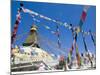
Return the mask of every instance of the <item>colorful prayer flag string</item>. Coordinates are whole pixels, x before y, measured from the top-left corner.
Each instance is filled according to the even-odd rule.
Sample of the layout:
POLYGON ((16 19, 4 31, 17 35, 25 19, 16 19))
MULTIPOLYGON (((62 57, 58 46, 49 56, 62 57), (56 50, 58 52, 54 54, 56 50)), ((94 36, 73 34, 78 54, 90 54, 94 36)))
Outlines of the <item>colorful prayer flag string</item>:
POLYGON ((77 60, 78 68, 80 68, 81 62, 80 55, 78 50, 77 39, 77 33, 76 33, 74 38, 75 42, 75 44, 76 56, 77 60))
MULTIPOLYGON (((56 20, 53 19, 38 13, 26 8, 22 7, 22 11, 25 13, 27 13, 33 17, 35 16, 39 16, 39 17, 49 21, 51 21, 60 25, 60 26, 64 26, 64 27, 69 29, 69 31, 72 27, 66 22, 64 23, 60 21, 56 20)), ((85 20, 87 14, 86 13, 88 9, 90 6, 84 6, 84 7, 81 17, 80 24, 79 22, 80 28, 77 28, 77 31, 75 32, 79 33, 81 30, 81 26, 82 28, 83 23, 85 20)), ((74 28, 73 27, 73 29, 74 29, 74 28)))
MULTIPOLYGON (((19 8, 17 12, 19 13, 16 15, 16 19, 14 28, 11 38, 11 44, 13 44, 14 40, 15 40, 18 28, 18 26, 20 22, 21 18, 20 13, 22 10, 22 8, 19 8)), ((20 4, 21 7, 24 5, 20 4)))
POLYGON ((93 65, 89 52, 87 48, 87 45, 86 44, 84 35, 82 34, 84 46, 85 48, 85 50, 88 54, 88 58, 91 64, 91 68, 93 65))
POLYGON ((94 44, 95 47, 96 45, 95 41, 91 32, 91 30, 89 30, 91 38, 94 44))
POLYGON ((56 33, 55 34, 57 35, 58 41, 58 47, 61 48, 60 37, 60 33, 58 25, 56 25, 56 33))
POLYGON ((37 16, 46 20, 51 21, 60 25, 64 26, 69 29, 70 29, 70 25, 69 25, 66 23, 64 23, 60 21, 52 19, 46 16, 40 14, 29 9, 27 9, 23 7, 22 8, 23 12, 26 13, 31 14, 29 15, 37 16))
POLYGON ((82 33, 83 37, 83 41, 86 52, 88 52, 88 50, 85 42, 85 38, 83 34, 82 33))
POLYGON ((79 24, 79 27, 76 28, 75 40, 75 44, 76 54, 78 67, 80 67, 81 63, 81 60, 80 55, 78 49, 77 42, 76 44, 77 40, 77 36, 80 31, 82 31, 82 27, 87 15, 87 11, 89 7, 90 6, 84 6, 84 7, 81 17, 79 24))
POLYGON ((72 45, 68 54, 68 61, 71 62, 71 58, 73 53, 75 41, 73 41, 72 45))
POLYGON ((81 17, 79 24, 80 26, 79 25, 80 29, 81 30, 84 22, 86 18, 88 9, 90 6, 84 6, 84 7, 81 17))

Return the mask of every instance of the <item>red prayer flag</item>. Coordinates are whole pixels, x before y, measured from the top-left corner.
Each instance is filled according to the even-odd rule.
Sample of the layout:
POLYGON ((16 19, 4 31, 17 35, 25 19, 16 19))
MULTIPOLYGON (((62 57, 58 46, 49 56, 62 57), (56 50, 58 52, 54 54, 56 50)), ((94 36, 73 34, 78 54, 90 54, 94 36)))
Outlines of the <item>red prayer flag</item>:
POLYGON ((81 19, 84 23, 86 16, 86 12, 84 10, 82 13, 81 19))

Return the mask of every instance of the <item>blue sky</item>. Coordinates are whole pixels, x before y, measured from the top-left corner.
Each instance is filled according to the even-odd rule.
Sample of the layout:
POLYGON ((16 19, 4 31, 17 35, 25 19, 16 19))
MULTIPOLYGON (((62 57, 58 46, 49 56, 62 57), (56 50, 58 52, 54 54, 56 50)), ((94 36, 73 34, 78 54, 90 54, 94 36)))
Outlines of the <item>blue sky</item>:
MULTIPOLYGON (((54 45, 58 44, 57 43, 57 36, 54 35, 50 33, 51 32, 47 30, 40 24, 44 24, 50 27, 51 27, 52 30, 55 31, 56 27, 57 24, 49 21, 47 21, 38 17, 36 17, 39 21, 40 19, 40 23, 35 22, 29 14, 26 14, 22 12, 21 15, 21 22, 18 28, 17 36, 18 35, 22 35, 24 33, 29 32, 31 25, 33 24, 37 25, 38 29, 38 34, 40 39, 40 43, 41 47, 51 53, 58 54, 63 54, 63 52, 66 56, 67 55, 72 44, 73 40, 71 31, 62 26, 59 26, 60 32, 61 49, 59 51, 54 45), (55 44, 53 45, 49 45, 49 47, 46 40, 47 39, 51 42, 55 44), (44 42, 43 40, 44 38, 44 42)), ((64 4, 49 3, 35 2, 22 2, 24 5, 24 7, 29 9, 46 16, 56 20, 59 20, 63 22, 67 22, 68 24, 72 23, 74 27, 78 25, 80 20, 80 16, 81 16, 84 5, 80 5, 64 4)), ((88 31, 90 28, 92 32, 96 33, 96 8, 95 6, 91 6, 88 11, 87 14, 87 16, 82 28, 84 31, 88 31)), ((20 1, 12 1, 11 10, 11 32, 13 29, 16 18, 17 10, 20 6, 20 1)), ((93 53, 95 53, 95 48, 92 41, 90 36, 88 34, 86 37, 85 35, 86 41, 86 43, 89 50, 93 53)), ((79 50, 80 53, 85 51, 84 49, 84 45, 82 40, 82 36, 81 33, 79 33, 77 42, 79 50)), ((25 40, 27 36, 26 34, 25 36, 16 41, 15 44, 19 45, 20 46, 25 40)), ((74 52, 75 54, 75 49, 74 52)))

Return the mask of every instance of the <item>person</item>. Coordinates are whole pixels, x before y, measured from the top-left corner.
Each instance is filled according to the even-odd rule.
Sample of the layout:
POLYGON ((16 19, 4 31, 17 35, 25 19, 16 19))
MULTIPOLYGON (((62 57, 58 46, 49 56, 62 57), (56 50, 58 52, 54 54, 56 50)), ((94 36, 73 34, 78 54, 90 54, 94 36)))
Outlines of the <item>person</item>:
POLYGON ((64 57, 65 56, 60 56, 59 63, 57 66, 57 69, 64 69, 65 72, 67 69, 66 65, 66 61, 64 57))

